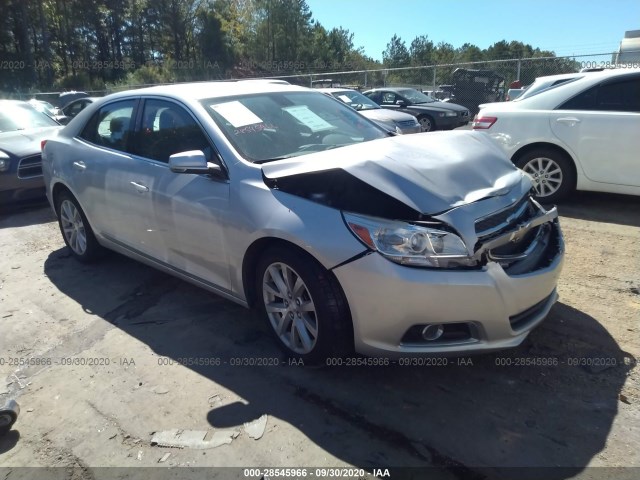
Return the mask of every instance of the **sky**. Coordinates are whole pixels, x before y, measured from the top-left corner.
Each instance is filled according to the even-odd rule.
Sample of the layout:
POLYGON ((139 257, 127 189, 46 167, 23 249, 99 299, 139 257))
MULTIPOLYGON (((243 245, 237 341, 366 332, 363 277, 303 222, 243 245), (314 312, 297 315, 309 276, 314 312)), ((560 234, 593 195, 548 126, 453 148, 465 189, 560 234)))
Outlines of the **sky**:
POLYGON ((314 19, 319 21, 325 28, 342 27, 354 34, 354 47, 364 47, 365 54, 377 60, 382 60, 382 54, 393 35, 397 34, 408 46, 417 35, 426 35, 436 44, 442 41, 452 44, 456 48, 466 43, 474 44, 483 49, 501 40, 516 40, 544 50, 554 51, 557 56, 572 56, 601 53, 610 53, 617 50, 626 30, 640 30, 640 0, 514 0, 508 1, 484 0, 307 0, 314 19))

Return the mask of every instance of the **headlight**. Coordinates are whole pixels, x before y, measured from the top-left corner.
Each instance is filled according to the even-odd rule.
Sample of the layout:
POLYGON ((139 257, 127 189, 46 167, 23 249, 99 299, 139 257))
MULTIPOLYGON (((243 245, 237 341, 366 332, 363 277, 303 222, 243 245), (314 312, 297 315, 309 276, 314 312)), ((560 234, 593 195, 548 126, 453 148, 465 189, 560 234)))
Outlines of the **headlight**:
POLYGON ((456 117, 457 115, 457 113, 452 111, 450 112, 446 112, 445 115, 447 117, 456 117))
POLYGON ((394 262, 405 265, 429 267, 452 268, 463 266, 474 266, 477 262, 469 257, 465 244, 458 236, 449 232, 398 221, 393 221, 347 213, 343 213, 346 224, 357 238, 370 248, 377 251, 386 258, 394 262))
POLYGON ((4 152, 0 151, 0 172, 6 171, 9 169, 10 165, 10 157, 4 152))

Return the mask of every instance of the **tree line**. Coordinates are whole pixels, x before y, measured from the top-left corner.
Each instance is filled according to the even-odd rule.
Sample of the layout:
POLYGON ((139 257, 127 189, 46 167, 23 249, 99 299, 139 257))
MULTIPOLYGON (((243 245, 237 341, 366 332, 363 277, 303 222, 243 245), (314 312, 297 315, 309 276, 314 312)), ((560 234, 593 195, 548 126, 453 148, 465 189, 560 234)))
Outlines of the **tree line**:
MULTIPOLYGON (((499 59, 555 56, 553 52, 541 50, 519 42, 500 41, 485 50, 469 43, 457 48, 446 42, 434 43, 426 34, 417 37, 408 45, 396 34, 389 42, 380 62, 366 55, 363 48, 355 46, 353 33, 342 27, 328 29, 315 20, 305 0, 0 0, 0 91, 9 92, 32 90, 70 89, 101 90, 117 84, 127 85, 184 81, 387 68, 484 61, 499 59)), ((396 75, 397 80, 408 81, 423 80, 415 71, 396 75)))

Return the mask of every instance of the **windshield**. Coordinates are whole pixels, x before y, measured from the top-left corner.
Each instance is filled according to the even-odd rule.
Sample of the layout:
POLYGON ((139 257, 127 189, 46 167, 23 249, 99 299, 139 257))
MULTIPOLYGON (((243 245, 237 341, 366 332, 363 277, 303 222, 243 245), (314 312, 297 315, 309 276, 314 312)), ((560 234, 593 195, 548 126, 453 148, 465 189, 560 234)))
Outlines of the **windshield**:
POLYGON ((345 91, 333 92, 332 93, 333 96, 338 99, 355 109, 359 111, 363 110, 378 109, 382 108, 377 104, 361 93, 354 90, 343 90, 345 91))
POLYGON ((5 104, 0 111, 0 132, 5 132, 23 130, 35 128, 59 125, 56 122, 43 113, 39 112, 27 104, 5 104))
POLYGON ((402 90, 398 91, 398 95, 399 94, 406 98, 409 102, 414 103, 432 103, 436 101, 435 99, 417 90, 413 89, 402 90))
POLYGON ((257 163, 304 155, 311 153, 385 137, 387 133, 352 109, 318 92, 271 92, 266 93, 207 99, 201 101, 206 110, 239 153, 248 160, 257 163))
POLYGON ((512 101, 520 101, 524 99, 538 94, 542 92, 556 87, 563 84, 574 81, 583 77, 579 76, 566 78, 550 80, 552 79, 538 79, 534 81, 534 83, 524 89, 524 91, 515 99, 512 101))
POLYGON ((51 104, 49 102, 36 100, 34 99, 35 100, 30 100, 28 103, 40 112, 46 113, 49 115, 55 115, 55 107, 51 104))

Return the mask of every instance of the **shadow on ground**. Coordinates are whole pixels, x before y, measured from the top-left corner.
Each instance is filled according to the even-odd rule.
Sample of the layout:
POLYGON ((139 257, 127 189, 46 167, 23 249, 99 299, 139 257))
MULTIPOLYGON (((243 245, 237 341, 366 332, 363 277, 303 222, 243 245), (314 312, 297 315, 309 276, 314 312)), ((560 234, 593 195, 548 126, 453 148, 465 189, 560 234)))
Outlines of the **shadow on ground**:
POLYGON ((457 478, 569 478, 582 470, 604 446, 618 407, 620 391, 635 360, 621 350, 606 330, 592 317, 559 302, 548 318, 520 348, 506 352, 463 359, 449 359, 439 366, 333 367, 315 368, 288 366, 269 336, 265 325, 246 309, 116 254, 90 268, 74 262, 63 248, 49 255, 43 270, 59 290, 102 319, 113 324, 150 347, 156 354, 173 358, 220 357, 224 363, 219 367, 193 366, 194 371, 240 396, 247 401, 211 409, 207 419, 213 427, 231 427, 253 420, 263 414, 283 420, 299 429, 311 442, 344 461, 363 468, 436 466, 457 478), (231 366, 232 360, 236 359, 279 358, 279 367, 231 366), (371 445, 353 441, 352 437, 371 439, 371 445), (97 289, 94 285, 109 285, 107 289, 97 289))
POLYGON ((584 220, 640 227, 640 196, 622 195, 594 192, 574 192, 567 200, 558 205, 560 215, 566 217, 584 220))
POLYGON ((9 207, 0 207, 0 228, 22 227, 41 224, 51 222, 56 220, 55 216, 47 201, 28 204, 9 207))

